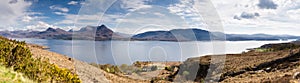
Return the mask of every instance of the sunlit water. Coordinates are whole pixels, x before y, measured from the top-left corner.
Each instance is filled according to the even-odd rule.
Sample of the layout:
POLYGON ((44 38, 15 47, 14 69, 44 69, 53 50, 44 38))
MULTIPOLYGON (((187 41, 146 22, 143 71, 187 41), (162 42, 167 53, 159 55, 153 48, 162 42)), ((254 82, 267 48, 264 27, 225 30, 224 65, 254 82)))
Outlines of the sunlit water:
POLYGON ((249 48, 255 48, 265 44, 272 43, 279 43, 292 41, 293 40, 285 41, 217 41, 213 42, 205 41, 183 42, 177 42, 155 41, 99 41, 77 40, 53 40, 39 39, 21 38, 17 38, 17 40, 25 41, 29 43, 37 44, 49 47, 49 50, 55 52, 71 57, 87 62, 93 62, 101 64, 130 64, 136 61, 183 61, 187 59, 187 58, 200 56, 213 54, 217 54, 240 53, 244 51, 249 48))

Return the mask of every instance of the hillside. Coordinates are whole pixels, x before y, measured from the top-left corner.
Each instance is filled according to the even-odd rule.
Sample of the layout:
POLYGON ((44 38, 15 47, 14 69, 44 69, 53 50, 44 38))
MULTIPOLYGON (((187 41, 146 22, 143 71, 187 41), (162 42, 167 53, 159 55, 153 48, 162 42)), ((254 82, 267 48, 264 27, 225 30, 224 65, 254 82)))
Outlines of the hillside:
MULTIPOLYGON (((26 44, 25 42, 21 42, 13 40, 10 40, 6 38, 0 37, 0 64, 2 64, 6 67, 0 73, 1 74, 9 75, 10 73, 6 74, 7 71, 5 69, 11 69, 16 70, 11 72, 18 72, 19 74, 24 76, 24 81, 28 80, 28 81, 32 80, 38 82, 44 82, 49 83, 47 82, 70 83, 106 83, 110 82, 115 83, 125 82, 142 83, 149 83, 149 80, 144 80, 132 79, 125 76, 120 76, 110 73, 104 71, 85 62, 80 61, 57 53, 51 52, 47 50, 42 46, 31 44, 26 44)), ((0 77, 0 82, 2 81, 7 82, 11 82, 15 83, 15 81, 13 80, 6 81, 6 79, 9 79, 9 76, 0 77)), ((19 79, 19 76, 14 79, 19 79)), ((2 67, 4 66, 0 66, 0 68, 2 67)), ((16 74, 11 74, 14 75, 16 74)))
POLYGON ((23 74, 25 77, 37 82, 66 82, 81 83, 81 81, 78 77, 78 75, 74 73, 67 69, 58 67, 57 64, 53 64, 48 61, 47 58, 44 57, 36 58, 33 57, 31 52, 28 48, 26 43, 25 42, 21 42, 14 40, 10 40, 6 38, 0 37, 0 64, 6 67, 7 68, 11 68, 15 71, 23 74))
POLYGON ((143 33, 138 34, 133 36, 132 39, 135 40, 146 40, 163 41, 207 41, 211 40, 212 37, 215 37, 216 40, 224 40, 226 39, 219 38, 215 35, 208 31, 199 29, 172 29, 174 30, 166 31, 151 31, 143 33))
POLYGON ((225 83, 240 82, 263 83, 261 82, 274 83, 278 83, 287 82, 294 83, 300 80, 300 73, 299 75, 300 69, 300 45, 295 42, 290 43, 272 44, 265 45, 259 48, 254 49, 249 52, 238 54, 214 55, 203 56, 203 57, 190 58, 183 63, 180 67, 180 70, 174 79, 176 81, 188 80, 197 82, 204 81, 208 82, 209 81, 220 82, 225 83), (193 67, 195 67, 199 65, 199 69, 195 69, 199 72, 196 74, 196 78, 184 79, 183 77, 189 77, 189 75, 185 76, 183 74, 183 72, 193 72, 193 67), (212 57, 216 59, 219 58, 226 57, 224 66, 219 63, 211 63, 212 57), (223 68, 220 72, 215 71, 208 73, 209 66, 212 67, 212 70, 223 68), (216 78, 220 74, 220 79, 216 78), (208 74, 212 74, 210 76, 206 77, 208 74))
POLYGON ((7 68, 3 66, 0 66, 0 83, 35 83, 35 82, 27 78, 21 73, 16 72, 11 69, 7 68))
POLYGON ((114 38, 124 38, 121 35, 115 34, 115 32, 105 26, 106 25, 102 25, 100 26, 88 26, 84 27, 77 31, 73 31, 73 37, 72 37, 73 39, 86 40, 94 40, 99 41, 112 40, 114 38))
POLYGON ((172 29, 174 30, 164 31, 150 31, 134 35, 131 39, 134 40, 153 41, 203 41, 218 40, 225 41, 223 40, 232 41, 244 41, 255 40, 259 41, 274 40, 281 40, 294 39, 298 39, 300 38, 299 36, 285 35, 277 35, 259 34, 251 34, 253 35, 245 34, 228 34, 220 32, 210 32, 205 30, 199 29, 172 29))
POLYGON ((32 31, 28 30, 22 31, 0 31, 0 35, 3 36, 11 38, 30 38, 49 39, 58 39, 69 40, 73 39, 78 40, 91 40, 102 41, 116 39, 124 39, 128 38, 127 34, 119 33, 118 32, 116 33, 110 29, 105 26, 106 25, 103 25, 99 26, 90 26, 82 27, 80 30, 76 31, 72 30, 66 31, 62 29, 58 28, 55 29, 50 27, 48 28, 44 31, 32 31))

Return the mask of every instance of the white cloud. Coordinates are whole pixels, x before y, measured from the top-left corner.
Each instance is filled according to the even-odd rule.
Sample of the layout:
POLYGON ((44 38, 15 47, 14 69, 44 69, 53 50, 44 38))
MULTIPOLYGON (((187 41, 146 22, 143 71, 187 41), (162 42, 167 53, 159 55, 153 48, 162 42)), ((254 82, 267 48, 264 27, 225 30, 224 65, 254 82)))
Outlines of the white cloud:
POLYGON ((2 0, 0 4, 0 9, 1 13, 0 14, 0 27, 8 27, 14 25, 18 23, 18 20, 22 19, 22 17, 26 15, 26 11, 27 9, 31 4, 30 2, 26 2, 23 0, 19 0, 13 3, 10 3, 11 0, 2 0))
POLYGON ((59 12, 53 12, 54 14, 61 15, 67 15, 67 13, 59 12))
POLYGON ((86 26, 87 25, 96 25, 92 23, 97 22, 101 19, 97 19, 101 16, 95 15, 79 15, 71 14, 67 14, 66 16, 65 14, 65 19, 59 22, 56 23, 59 24, 74 24, 86 26), (77 23, 74 22, 77 20, 77 23), (84 22, 85 21, 87 22, 84 22))
POLYGON ((53 10, 57 10, 63 12, 69 12, 69 9, 65 7, 61 7, 56 5, 51 5, 53 6, 48 7, 53 10))
MULTIPOLYGON (((154 6, 151 8, 146 9, 142 9, 132 12, 131 12, 123 16, 118 17, 114 19, 111 19, 111 21, 104 20, 105 25, 106 24, 110 24, 113 26, 110 26, 112 29, 118 32, 121 32, 130 34, 134 34, 144 32, 148 30, 148 31, 159 30, 169 30, 179 28, 189 28, 191 27, 187 26, 186 21, 182 19, 177 15, 171 13, 166 9, 160 7, 154 6)), ((104 16, 104 18, 107 17, 112 17, 110 16, 104 16)))
MULTIPOLYGON (((205 24, 203 22, 202 17, 199 13, 200 10, 199 9, 197 6, 203 4, 198 4, 196 1, 198 0, 193 1, 195 0, 180 0, 180 2, 176 4, 174 4, 168 7, 167 9, 172 13, 178 15, 188 23, 189 27, 199 28, 203 29, 207 29, 205 27, 205 24)), ((204 1, 206 0, 202 0, 204 1)))
POLYGON ((34 19, 33 18, 27 15, 23 17, 22 21, 25 22, 30 22, 34 19))
POLYGON ((295 9, 297 10, 289 10, 286 12, 289 18, 293 19, 294 20, 299 20, 300 16, 300 9, 295 9))
POLYGON ((159 12, 154 12, 153 14, 161 17, 166 16, 166 15, 159 12))
MULTIPOLYGON (((121 3, 115 3, 120 5, 122 9, 128 10, 128 14, 107 14, 103 16, 103 14, 108 8, 113 6, 110 5, 117 0, 88 0, 82 7, 80 11, 78 16, 71 14, 64 14, 66 19, 59 22, 56 24, 67 24, 71 25, 75 23, 76 26, 81 27, 88 25, 96 25, 100 22, 113 25, 109 27, 115 28, 117 26, 121 28, 119 32, 129 32, 135 29, 139 28, 144 24, 151 24, 165 25, 172 28, 189 28, 194 27, 203 29, 207 28, 206 22, 203 20, 203 16, 209 16, 213 17, 218 15, 222 21, 226 33, 237 33, 241 34, 254 33, 281 34, 295 34, 300 35, 297 31, 299 31, 299 19, 300 15, 299 13, 300 1, 296 0, 273 0, 277 5, 276 9, 262 9, 256 4, 259 4, 259 0, 227 0, 223 1, 217 0, 212 0, 213 4, 217 11, 218 12, 213 12, 214 8, 208 8, 201 11, 199 6, 203 6, 210 5, 205 2, 197 2, 200 1, 207 1, 205 0, 180 0, 180 3, 174 4, 167 8, 169 10, 159 10, 161 9, 166 9, 146 4, 148 3, 145 2, 149 0, 121 0, 121 3), (249 14, 243 13, 244 12, 255 15, 255 19, 246 19, 240 20, 234 19, 234 16, 244 17, 249 14), (205 15, 201 15, 200 16, 199 12, 206 13, 205 15), (173 16, 178 15, 177 18, 173 16)), ((63 12, 57 12, 55 13, 63 15, 63 12)), ((213 23, 213 21, 208 23, 213 23)))
POLYGON ((300 33, 296 31, 300 30, 299 26, 298 28, 300 19, 298 19, 300 16, 299 12, 300 6, 300 1, 296 0, 273 0, 276 5, 277 5, 275 10, 275 8, 271 9, 262 9, 256 4, 259 4, 259 0, 228 0, 224 1, 216 0, 212 0, 221 18, 224 25, 225 31, 225 32, 229 33, 233 33, 246 34, 244 33, 252 34, 256 33, 277 34, 283 34, 300 35, 300 33), (260 16, 255 18, 257 19, 251 19, 239 20, 233 19, 235 15, 239 15, 243 12, 253 12, 251 13, 257 12, 260 16))
POLYGON ((34 24, 23 27, 27 30, 42 31, 46 30, 46 29, 51 27, 52 28, 59 28, 67 31, 68 30, 78 28, 74 26, 64 26, 64 27, 52 25, 42 21, 39 21, 34 24))
POLYGON ((128 9, 128 11, 134 11, 140 9, 146 8, 150 8, 153 6, 149 5, 146 5, 145 2, 149 0, 122 0, 122 2, 121 7, 125 9, 128 9))
POLYGON ((27 15, 43 15, 43 13, 39 12, 27 12, 27 15))
MULTIPOLYGON (((121 17, 121 15, 116 15, 108 14, 104 16, 101 18, 99 17, 102 17, 97 14, 89 15, 80 15, 70 14, 66 14, 65 17, 65 19, 60 21, 54 24, 72 25, 75 25, 77 27, 83 27, 89 25, 93 26, 97 26, 99 23, 100 22, 102 21, 103 23, 103 21, 108 22, 115 22, 115 19, 117 19, 121 17)), ((75 28, 74 30, 76 30, 75 28)))
MULTIPOLYGON (((179 28, 189 28, 198 26, 202 25, 200 24, 202 23, 194 24, 194 26, 187 26, 188 21, 185 20, 181 18, 177 15, 173 13, 170 13, 169 10, 159 6, 155 6, 147 5, 146 0, 121 0, 121 3, 116 3, 122 7, 120 8, 130 11, 126 14, 107 14, 103 15, 103 13, 106 9, 108 7, 112 7, 114 6, 106 5, 98 5, 107 1, 114 2, 114 1, 107 0, 99 1, 89 0, 83 5, 80 12, 79 11, 79 15, 75 15, 71 14, 65 15, 65 20, 55 23, 58 24, 64 24, 70 25, 74 24, 78 27, 83 27, 88 25, 92 25, 93 26, 98 25, 100 21, 101 23, 99 24, 105 24, 109 26, 111 28, 118 31, 119 32, 129 33, 144 26, 151 25, 156 25, 165 26, 165 28, 161 28, 160 30, 167 30, 179 28), (95 12, 93 12, 97 10, 99 11, 95 12), (97 8, 101 8, 102 9, 97 9, 97 8), (88 12, 90 13, 85 13, 88 12)), ((193 20, 199 20, 200 18, 193 17, 196 15, 192 13, 191 10, 185 10, 188 12, 187 16, 192 17, 193 20)), ((152 30, 157 30, 157 28, 153 27, 152 27, 152 30)), ((145 30, 143 30, 139 32, 143 32, 145 30)), ((147 29, 147 30, 151 30, 151 29, 147 29)))
POLYGON ((38 21, 36 24, 27 26, 25 28, 29 30, 34 30, 41 31, 45 30, 50 27, 53 28, 59 28, 57 26, 51 25, 42 21, 38 21))
POLYGON ((79 12, 77 13, 80 15, 91 15, 95 14, 93 15, 98 14, 100 16, 102 16, 102 12, 103 14, 108 8, 112 6, 112 4, 116 2, 118 0, 87 0, 83 2, 81 2, 82 5, 79 12))
POLYGON ((77 5, 79 3, 76 1, 71 1, 67 4, 70 5, 77 5))
MULTIPOLYGON (((142 9, 152 8, 151 7, 150 5, 146 5, 145 0, 119 0, 121 1, 113 0, 88 0, 84 2, 83 3, 81 9, 78 14, 79 15, 69 14, 65 14, 65 19, 54 24, 61 25, 71 25, 75 24, 75 26, 79 27, 83 27, 89 25, 95 26, 99 24, 99 22, 103 22, 104 21, 107 23, 115 23, 117 19, 121 19, 121 17, 126 16, 123 14, 119 14, 121 15, 115 14, 105 14, 104 16, 104 12, 106 12, 107 8, 112 7, 113 2, 114 3, 116 3, 122 8, 120 9, 126 10, 130 12, 142 9)), ((161 14, 158 12, 156 12, 155 15, 159 16, 163 16, 163 14, 161 14)), ((63 13, 58 12, 54 12, 55 14, 62 15, 64 14, 63 13)))
POLYGON ((224 27, 226 33, 250 34, 256 33, 277 34, 283 34, 300 35, 297 31, 300 30, 299 26, 300 16, 299 9, 300 11, 300 1, 296 0, 273 0, 276 5, 276 8, 270 9, 267 8, 263 9, 256 4, 259 4, 259 0, 224 0, 226 1, 218 0, 212 0, 213 5, 216 9, 218 14, 213 14, 216 12, 213 12, 214 8, 210 9, 207 6, 207 9, 203 9, 199 10, 199 6, 203 6, 210 5, 204 0, 180 0, 180 3, 174 4, 167 8, 171 11, 171 12, 180 16, 184 19, 191 22, 188 24, 192 26, 205 27, 206 20, 203 20, 203 11, 207 15, 219 15, 224 27), (241 18, 242 16, 245 20, 240 20, 234 19, 234 16, 241 18), (202 15, 197 15, 200 11, 202 15), (244 13, 242 12, 247 12, 248 14, 244 13), (255 19, 249 19, 253 17, 255 19))
MULTIPOLYGON (((100 19, 105 18, 103 17, 102 17, 104 13, 107 9, 107 8, 111 7, 112 4, 118 0, 86 0, 86 1, 79 3, 82 4, 80 11, 79 10, 78 15, 72 14, 68 14, 64 15, 64 17, 65 19, 60 21, 54 24, 61 25, 75 25, 77 27, 83 27, 89 25, 95 26, 98 25, 100 19)), ((62 14, 60 13, 55 13, 58 14, 62 14)), ((111 16, 113 16, 112 14, 111 16)))
POLYGON ((27 12, 26 15, 22 16, 20 20, 21 20, 21 22, 29 23, 38 21, 39 20, 44 19, 49 17, 41 16, 36 16, 39 15, 43 15, 41 13, 35 12, 27 12))

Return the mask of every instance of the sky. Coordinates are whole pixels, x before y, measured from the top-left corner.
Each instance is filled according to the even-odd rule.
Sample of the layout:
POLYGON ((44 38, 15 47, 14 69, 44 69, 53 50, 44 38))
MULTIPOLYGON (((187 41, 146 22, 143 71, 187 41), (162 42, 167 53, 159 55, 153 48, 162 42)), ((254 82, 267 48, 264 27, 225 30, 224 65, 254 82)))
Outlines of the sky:
POLYGON ((141 33, 146 31, 180 29, 193 28, 197 28, 211 31, 215 31, 233 34, 255 34, 259 33, 272 34, 283 34, 296 35, 300 36, 300 0, 3 0, 0 4, 0 30, 34 30, 41 31, 47 29, 48 27, 57 28, 61 28, 65 30, 75 29, 76 30, 86 26, 96 26, 104 24, 114 31, 131 34, 141 33))

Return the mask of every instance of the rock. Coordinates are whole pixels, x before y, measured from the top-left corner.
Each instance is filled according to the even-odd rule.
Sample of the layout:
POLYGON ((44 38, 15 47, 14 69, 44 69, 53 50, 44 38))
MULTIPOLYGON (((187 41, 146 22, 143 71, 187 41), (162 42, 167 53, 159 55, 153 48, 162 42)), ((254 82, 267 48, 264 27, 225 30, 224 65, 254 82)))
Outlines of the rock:
POLYGON ((72 61, 72 58, 68 58, 69 61, 72 61))
POLYGON ((260 70, 256 71, 249 71, 249 74, 255 74, 264 72, 264 70, 260 70))
POLYGON ((293 78, 295 79, 299 79, 300 77, 300 72, 296 72, 295 74, 294 72, 293 78))
POLYGON ((264 72, 264 70, 263 70, 259 70, 255 72, 260 73, 264 72))
POLYGON ((265 69, 265 71, 270 72, 271 71, 271 67, 269 67, 265 69))
POLYGON ((256 74, 256 72, 254 71, 249 71, 249 74, 256 74))

